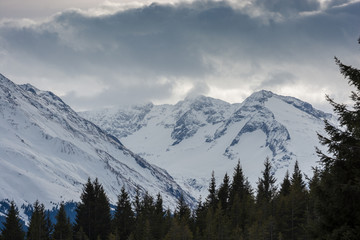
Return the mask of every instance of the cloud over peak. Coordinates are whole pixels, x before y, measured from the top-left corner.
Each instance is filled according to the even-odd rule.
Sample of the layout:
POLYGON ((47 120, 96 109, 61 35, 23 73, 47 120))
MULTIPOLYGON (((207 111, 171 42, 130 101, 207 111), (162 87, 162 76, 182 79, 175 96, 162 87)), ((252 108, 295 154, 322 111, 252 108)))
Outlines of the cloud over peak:
MULTIPOLYGON (((154 101, 172 101, 189 93, 216 94, 213 90, 229 92, 235 88, 234 95, 264 88, 280 92, 293 86, 301 86, 318 95, 320 89, 329 89, 335 92, 337 84, 333 73, 337 70, 332 60, 333 55, 354 55, 353 51, 360 29, 353 22, 360 22, 360 2, 337 1, 255 0, 240 4, 230 1, 200 1, 171 4, 152 4, 110 12, 111 4, 107 4, 110 14, 93 14, 75 10, 65 11, 42 23, 22 25, 3 22, 0 27, 0 69, 16 81, 26 82, 30 81, 40 88, 48 89, 61 94, 72 105, 79 109, 91 108, 95 101, 98 107, 112 104, 154 101), (314 14, 303 15, 306 11, 314 14), (315 86, 312 81, 317 78, 315 86)), ((232 100, 237 96, 229 96, 232 100)))

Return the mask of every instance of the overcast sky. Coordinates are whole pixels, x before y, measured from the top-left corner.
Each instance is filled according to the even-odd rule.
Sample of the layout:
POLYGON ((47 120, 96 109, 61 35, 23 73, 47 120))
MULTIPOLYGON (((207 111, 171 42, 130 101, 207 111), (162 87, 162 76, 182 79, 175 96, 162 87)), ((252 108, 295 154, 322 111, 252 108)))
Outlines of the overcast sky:
POLYGON ((163 0, 153 3, 146 1, 114 0, 110 1, 92 0, 10 0, 0 0, 0 73, 17 83, 30 83, 42 90, 51 90, 76 110, 85 110, 104 107, 149 102, 160 103, 174 103, 190 95, 202 94, 231 102, 241 102, 254 91, 265 89, 279 94, 297 97, 325 110, 331 110, 323 97, 328 94, 340 102, 347 102, 350 89, 334 62, 334 56, 339 57, 344 63, 360 67, 360 45, 356 42, 360 35, 360 1, 334 0, 289 0, 205 1, 169 1, 163 0))

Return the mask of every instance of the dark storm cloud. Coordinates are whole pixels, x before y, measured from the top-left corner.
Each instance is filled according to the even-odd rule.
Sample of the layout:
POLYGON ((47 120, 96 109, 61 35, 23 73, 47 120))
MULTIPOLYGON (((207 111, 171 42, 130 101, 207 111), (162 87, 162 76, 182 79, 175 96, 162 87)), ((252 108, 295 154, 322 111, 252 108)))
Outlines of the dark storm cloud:
MULTIPOLYGON (((287 64, 318 67, 319 62, 332 64, 332 56, 348 52, 344 44, 355 43, 360 31, 360 2, 305 15, 299 13, 317 11, 321 8, 317 1, 256 0, 251 7, 238 8, 226 2, 199 1, 190 4, 164 5, 154 4, 145 7, 118 12, 111 15, 91 16, 74 11, 67 11, 57 15, 52 20, 45 23, 27 26, 16 26, 12 23, 3 23, 0 28, 0 58, 0 66, 5 74, 23 79, 41 78, 47 84, 51 85, 51 81, 61 82, 64 94, 69 103, 76 107, 88 108, 92 106, 88 99, 96 99, 96 105, 110 105, 114 102, 143 102, 152 99, 169 99, 181 82, 187 81, 193 84, 192 93, 199 88, 205 95, 209 89, 209 84, 232 87, 241 87, 255 75, 262 79, 254 88, 278 86, 281 82, 293 83, 302 80, 295 72, 289 73, 292 69, 283 69, 287 64), (91 85, 88 78, 105 88, 93 94, 83 92, 90 91, 91 85), (239 71, 236 76, 231 76, 230 68, 240 69, 247 64, 258 67, 239 71), (70 89, 74 81, 82 82, 84 88, 70 89), (255 16, 250 8, 264 12, 255 16), (270 14, 274 12, 281 14, 282 19, 270 14), (281 71, 289 74, 273 74, 281 71)), ((333 1, 329 6, 338 5, 345 2, 333 1)))

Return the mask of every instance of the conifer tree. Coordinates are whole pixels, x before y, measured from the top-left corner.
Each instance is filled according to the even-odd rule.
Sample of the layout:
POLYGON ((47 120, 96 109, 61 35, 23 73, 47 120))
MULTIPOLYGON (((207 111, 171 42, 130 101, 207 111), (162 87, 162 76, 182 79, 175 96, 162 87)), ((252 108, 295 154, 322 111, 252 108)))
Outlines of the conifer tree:
POLYGON ((320 175, 321 178, 317 195, 319 199, 317 209, 319 214, 318 229, 319 229, 318 238, 335 239, 358 239, 360 230, 360 207, 359 203, 360 195, 360 127, 360 70, 352 66, 343 64, 339 59, 335 58, 336 63, 339 67, 341 74, 347 79, 349 84, 355 88, 350 95, 352 102, 352 106, 337 103, 327 95, 327 99, 332 106, 335 113, 337 114, 340 126, 333 125, 325 120, 325 129, 328 136, 319 135, 320 142, 328 148, 329 155, 318 150, 321 163, 323 168, 320 175))
POLYGON ((21 221, 20 223, 19 213, 16 207, 14 202, 13 201, 10 203, 10 207, 8 211, 2 231, 2 240, 23 240, 25 235, 25 232, 23 231, 21 221))
POLYGON ((91 240, 96 240, 95 231, 95 192, 93 184, 90 178, 89 177, 87 183, 83 186, 83 191, 80 198, 82 202, 78 204, 76 211, 76 222, 74 227, 75 233, 79 232, 81 228, 81 231, 91 240))
POLYGON ((152 227, 154 214, 155 210, 154 201, 153 197, 148 193, 146 192, 142 199, 140 199, 140 194, 138 190, 136 195, 134 204, 136 213, 135 224, 133 232, 133 237, 138 240, 149 238, 153 239, 152 233, 153 229, 152 227))
POLYGON ((158 193, 155 203, 155 207, 153 221, 153 235, 155 239, 162 239, 164 236, 166 232, 165 217, 164 219, 165 214, 163 206, 163 201, 162 197, 160 193, 158 193))
POLYGON ((212 174, 208 190, 209 193, 206 199, 206 202, 207 206, 212 208, 215 209, 217 205, 217 200, 216 187, 216 181, 214 171, 212 171, 212 174))
POLYGON ((284 239, 288 239, 292 240, 299 239, 307 239, 307 226, 309 209, 308 200, 308 192, 301 172, 297 160, 294 166, 294 170, 291 179, 287 171, 282 184, 280 190, 278 194, 275 198, 275 207, 276 231, 275 235, 284 239))
POLYGON ((97 179, 92 183, 90 177, 87 182, 84 186, 83 191, 81 197, 81 201, 78 205, 76 212, 77 214, 76 219, 76 223, 74 229, 76 234, 81 228, 82 230, 90 240, 97 240, 98 237, 102 240, 108 239, 107 238, 110 233, 111 229, 111 220, 110 207, 108 199, 101 184, 99 183, 97 179))
POLYGON ((246 192, 245 187, 245 178, 243 174, 242 168, 240 164, 240 162, 239 160, 234 170, 233 178, 230 190, 230 194, 229 198, 230 206, 234 202, 236 195, 238 196, 239 200, 243 199, 244 196, 246 192))
POLYGON ((197 206, 194 212, 195 215, 194 218, 195 223, 194 234, 195 239, 200 239, 203 234, 204 230, 206 226, 206 219, 207 209, 202 202, 200 197, 200 200, 199 198, 197 206))
POLYGON ((46 216, 44 205, 39 203, 39 201, 36 201, 33 206, 34 209, 31 218, 27 234, 27 240, 48 240, 50 239, 51 229, 51 225, 49 225, 50 221, 47 215, 46 216))
POLYGON ((54 227, 54 231, 52 235, 52 238, 55 240, 71 240, 72 238, 72 226, 69 219, 66 214, 64 204, 60 204, 60 207, 59 211, 56 216, 56 221, 57 221, 54 227))
POLYGON ((249 228, 253 221, 254 199, 251 188, 250 184, 244 176, 241 166, 239 161, 234 170, 233 178, 232 183, 230 187, 229 206, 229 216, 231 227, 235 236, 239 236, 243 239, 249 239, 249 228))
POLYGON ((291 219, 292 214, 290 197, 291 185, 289 173, 287 170, 284 178, 281 184, 280 190, 278 194, 275 199, 275 204, 276 208, 275 212, 276 226, 276 233, 275 235, 280 238, 279 235, 283 239, 291 239, 292 222, 291 219))
POLYGON ((276 191, 275 185, 276 180, 271 172, 271 163, 269 159, 270 158, 266 158, 264 165, 265 169, 262 173, 262 178, 259 178, 258 182, 258 186, 256 200, 256 207, 257 211, 256 220, 254 224, 253 229, 256 233, 261 235, 263 239, 274 239, 275 233, 274 204, 273 206, 274 202, 273 202, 276 191))
POLYGON ((100 237, 101 240, 107 240, 108 237, 111 232, 111 218, 110 205, 109 200, 104 190, 102 185, 98 182, 98 179, 95 179, 94 183, 95 197, 95 218, 96 226, 95 224, 96 230, 96 238, 100 237))
POLYGON ((316 208, 318 199, 317 196, 320 180, 320 174, 319 167, 318 169, 317 167, 313 169, 313 176, 309 181, 309 187, 308 206, 307 210, 306 237, 310 238, 311 235, 315 235, 315 233, 319 232, 317 228, 318 227, 316 223, 319 218, 319 216, 316 208))
POLYGON ((271 163, 269 159, 270 158, 266 158, 264 165, 265 169, 262 173, 262 178, 259 178, 258 182, 257 199, 257 204, 260 205, 264 205, 262 204, 268 205, 271 203, 274 197, 276 192, 276 188, 275 186, 276 180, 272 173, 271 172, 271 163))
POLYGON ((218 191, 218 198, 222 209, 225 210, 228 208, 228 204, 230 192, 230 185, 229 181, 230 181, 228 176, 226 172, 223 181, 218 191))
POLYGON ((281 182, 280 195, 282 196, 286 196, 290 194, 290 189, 291 185, 290 178, 288 170, 287 170, 284 178, 282 184, 281 182))
POLYGON ((291 188, 289 198, 290 196, 291 212, 291 239, 303 239, 306 233, 305 230, 306 221, 307 201, 307 191, 305 183, 302 176, 301 170, 299 169, 298 162, 296 161, 293 174, 291 178, 291 188))
POLYGON ((183 195, 182 193, 178 199, 177 204, 177 205, 168 234, 167 233, 165 239, 193 239, 193 234, 190 228, 191 211, 189 207, 186 203, 183 195), (176 233, 177 234, 179 235, 175 237, 176 233))
POLYGON ((177 205, 176 211, 174 215, 178 219, 180 223, 189 224, 190 219, 191 215, 191 211, 188 205, 187 205, 183 196, 183 194, 181 194, 178 200, 177 205))
POLYGON ((121 240, 124 239, 128 239, 133 229, 135 220, 134 217, 134 212, 132 211, 131 204, 128 193, 126 192, 124 187, 122 187, 120 195, 118 197, 117 207, 116 208, 113 221, 114 231, 116 238, 121 240))
POLYGON ((165 211, 164 220, 164 234, 166 235, 169 231, 171 227, 173 218, 173 214, 172 214, 170 209, 169 208, 165 211))

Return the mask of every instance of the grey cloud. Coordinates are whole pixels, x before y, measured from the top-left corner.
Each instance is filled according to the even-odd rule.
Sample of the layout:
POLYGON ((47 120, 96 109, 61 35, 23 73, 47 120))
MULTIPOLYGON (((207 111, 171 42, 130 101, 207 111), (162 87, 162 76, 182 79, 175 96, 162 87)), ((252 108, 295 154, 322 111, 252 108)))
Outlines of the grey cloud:
MULTIPOLYGON (((211 84, 240 88, 256 75, 262 75, 264 80, 255 86, 275 86, 285 81, 285 75, 276 75, 271 79, 266 77, 275 71, 288 73, 290 69, 280 69, 287 64, 312 67, 326 69, 329 63, 333 65, 332 56, 344 53, 344 44, 355 42, 360 32, 359 25, 353 23, 360 23, 360 3, 329 9, 317 14, 301 16, 288 16, 287 20, 280 22, 273 20, 264 23, 262 16, 255 17, 250 15, 243 9, 234 8, 226 2, 199 1, 189 4, 165 5, 153 4, 142 8, 132 9, 105 16, 87 16, 75 11, 67 11, 58 15, 48 22, 30 27, 15 27, 4 24, 0 27, 0 47, 6 50, 7 58, 0 60, 0 67, 5 74, 33 79, 37 77, 47 79, 47 84, 57 80, 69 85, 86 75, 110 88, 93 96, 98 105, 109 105, 117 101, 147 101, 154 99, 171 97, 174 87, 172 80, 190 79, 195 87, 191 94, 195 91, 207 93, 209 84, 206 80, 217 75, 220 80, 212 80, 211 84), (240 66, 247 64, 257 67, 246 72, 239 71, 238 76, 231 76, 229 66, 223 62, 240 66), (160 78, 168 78, 171 84, 158 84, 160 78)), ((284 13, 297 9, 293 12, 313 11, 319 9, 317 1, 299 1, 271 0, 271 1, 254 1, 267 10, 284 13)), ((68 91, 65 97, 70 104, 83 108, 89 107, 93 105, 75 89, 72 93, 68 91)), ((293 72, 294 78, 298 78, 297 73, 293 72)), ((338 5, 338 1, 333 1, 333 5, 338 5)))
POLYGON ((308 12, 315 11, 319 10, 320 6, 320 3, 316 0, 258 0, 255 2, 267 10, 280 13, 284 15, 289 15, 301 12, 308 12))
POLYGON ((269 77, 264 80, 258 88, 258 90, 271 88, 275 88, 281 86, 291 85, 291 84, 295 83, 296 78, 292 73, 286 72, 277 72, 269 74, 269 77))
POLYGON ((187 97, 195 97, 201 95, 206 95, 209 91, 209 86, 205 83, 207 82, 200 81, 198 82, 196 82, 194 86, 192 88, 187 94, 187 97))
POLYGON ((141 104, 151 100, 155 95, 157 99, 166 99, 170 97, 171 93, 175 86, 171 83, 162 84, 158 84, 154 83, 145 85, 121 86, 115 83, 106 91, 96 95, 92 96, 84 97, 80 97, 74 92, 70 92, 63 96, 62 97, 63 100, 68 103, 75 102, 78 110, 99 109, 105 107, 128 105, 137 104, 141 104))

